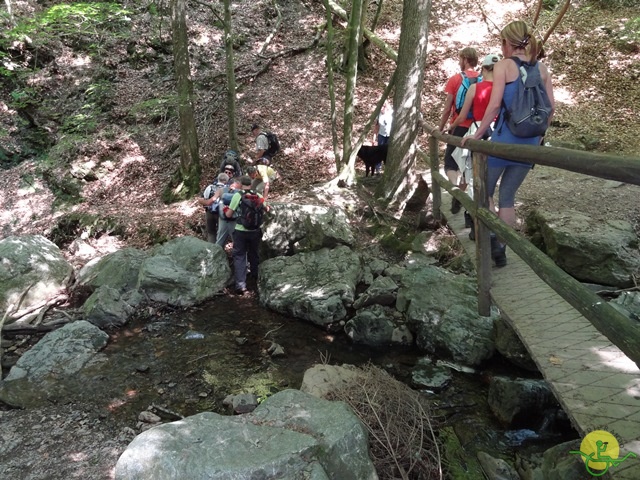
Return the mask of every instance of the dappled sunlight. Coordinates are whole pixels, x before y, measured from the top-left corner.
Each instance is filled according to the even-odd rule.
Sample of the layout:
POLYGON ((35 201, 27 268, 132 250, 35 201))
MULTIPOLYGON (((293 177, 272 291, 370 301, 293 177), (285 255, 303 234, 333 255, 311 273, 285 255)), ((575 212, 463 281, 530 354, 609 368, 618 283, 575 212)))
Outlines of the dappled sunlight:
POLYGON ((88 455, 84 452, 74 452, 69 454, 69 459, 74 462, 82 462, 88 460, 88 455))
POLYGON ((553 89, 554 99, 556 103, 560 103, 571 106, 575 106, 577 103, 574 94, 566 88, 562 87, 554 87, 553 89))
POLYGON ((616 347, 611 347, 605 350, 596 348, 589 349, 600 359, 599 362, 621 372, 630 373, 635 373, 640 374, 640 370, 637 365, 616 347))

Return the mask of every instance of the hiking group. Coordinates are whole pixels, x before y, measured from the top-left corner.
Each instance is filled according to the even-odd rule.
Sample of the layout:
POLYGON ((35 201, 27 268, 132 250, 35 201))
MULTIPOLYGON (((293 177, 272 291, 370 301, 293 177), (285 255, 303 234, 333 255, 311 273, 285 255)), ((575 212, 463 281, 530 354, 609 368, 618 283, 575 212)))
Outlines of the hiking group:
POLYGON ((277 173, 271 166, 272 159, 281 149, 276 135, 270 132, 264 132, 255 124, 250 128, 256 142, 256 154, 246 162, 250 164, 243 173, 239 153, 234 150, 227 150, 223 156, 216 180, 205 188, 202 197, 197 199, 198 203, 204 207, 208 242, 217 244, 224 248, 230 238, 233 243, 232 255, 235 281, 235 292, 241 295, 247 292, 247 265, 249 269, 249 275, 252 280, 257 279, 259 264, 259 246, 262 235, 261 229, 263 216, 269 208, 265 202, 267 198, 270 184, 277 178, 277 173))
MULTIPOLYGON (((449 78, 445 86, 446 99, 439 126, 440 130, 462 138, 462 147, 467 139, 524 145, 540 145, 551 120, 554 109, 553 87, 548 69, 539 59, 541 55, 541 45, 528 25, 522 21, 512 21, 500 31, 502 58, 496 54, 486 55, 481 66, 481 74, 474 69, 478 63, 478 54, 474 48, 468 47, 460 51, 459 58, 461 72, 449 78)), ((516 225, 515 204, 515 194, 534 165, 527 163, 514 161, 493 155, 484 156, 488 168, 487 189, 490 209, 496 213, 500 219, 512 227, 516 225), (493 198, 499 182, 497 209, 493 198)), ((449 144, 445 150, 444 169, 449 181, 464 190, 472 177, 469 152, 449 144)), ((491 256, 498 268, 506 265, 506 246, 491 232, 491 256)), ((470 238, 474 239, 474 225, 470 216, 465 211, 465 226, 471 229, 470 238)), ((461 207, 459 201, 453 197, 451 213, 458 213, 461 207)))

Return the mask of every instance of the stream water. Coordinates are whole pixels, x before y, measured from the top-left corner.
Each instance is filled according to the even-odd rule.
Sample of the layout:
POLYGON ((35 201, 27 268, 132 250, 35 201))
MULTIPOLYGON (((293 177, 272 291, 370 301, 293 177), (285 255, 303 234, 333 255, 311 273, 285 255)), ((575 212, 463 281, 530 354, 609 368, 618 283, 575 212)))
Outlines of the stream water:
MULTIPOLYGON (((205 411, 229 414, 222 401, 228 394, 253 393, 263 398, 282 389, 300 387, 305 370, 317 363, 365 365, 368 361, 384 369, 401 381, 411 385, 411 371, 424 356, 416 350, 404 348, 370 348, 351 344, 343 332, 329 333, 312 324, 286 317, 260 307, 255 298, 223 296, 195 309, 154 312, 111 332, 111 340, 103 352, 103 360, 89 368, 75 387, 77 399, 95 403, 117 422, 135 424, 138 414, 152 405, 186 416, 205 411), (283 347, 284 355, 273 358, 268 351, 273 342, 283 347)), ((540 452, 558 443, 578 437, 566 421, 559 421, 556 414, 535 421, 536 425, 524 425, 518 430, 507 430, 498 425, 487 404, 488 379, 495 374, 518 376, 524 372, 497 359, 478 372, 468 373, 452 370, 452 381, 438 393, 423 391, 433 403, 435 413, 440 421, 453 427, 462 444, 470 453, 482 450, 494 456, 510 458, 516 453, 540 452)))

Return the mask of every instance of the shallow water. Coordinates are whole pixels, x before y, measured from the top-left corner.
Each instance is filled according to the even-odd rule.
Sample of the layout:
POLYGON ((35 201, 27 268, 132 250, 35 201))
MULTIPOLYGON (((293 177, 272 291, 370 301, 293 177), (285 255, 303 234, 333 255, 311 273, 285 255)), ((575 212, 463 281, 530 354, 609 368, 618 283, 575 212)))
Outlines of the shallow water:
MULTIPOLYGON (((223 296, 196 309, 166 311, 160 314, 154 312, 145 320, 139 319, 111 333, 111 340, 103 352, 103 360, 88 368, 72 389, 77 400, 91 402, 117 423, 135 424, 138 414, 153 405, 159 405, 164 411, 186 416, 205 411, 229 414, 222 400, 229 394, 253 393, 262 398, 286 388, 299 388, 305 371, 316 363, 363 365, 370 362, 384 369, 401 381, 411 385, 411 370, 422 356, 417 350, 404 348, 370 348, 351 344, 344 333, 329 333, 312 324, 288 318, 260 307, 255 298, 223 296), (273 341, 283 347, 285 355, 273 359, 268 352, 273 341)), ((489 378, 494 374, 523 375, 514 367, 497 359, 480 371, 469 373, 453 371, 451 383, 440 393, 422 392, 433 402, 434 412, 440 422, 453 426, 464 447, 471 453, 480 450, 509 459, 516 452, 537 452, 577 436, 567 424, 553 422, 542 436, 535 426, 524 426, 518 430, 508 430, 497 424, 486 402, 489 378)), ((174 420, 170 414, 164 420, 174 420)))

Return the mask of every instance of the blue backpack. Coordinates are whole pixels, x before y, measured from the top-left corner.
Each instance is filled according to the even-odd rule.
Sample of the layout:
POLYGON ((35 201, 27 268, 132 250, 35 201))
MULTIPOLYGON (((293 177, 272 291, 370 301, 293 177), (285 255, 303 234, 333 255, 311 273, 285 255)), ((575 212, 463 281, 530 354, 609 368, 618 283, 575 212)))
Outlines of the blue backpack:
POLYGON ((547 129, 552 111, 551 103, 542 80, 538 64, 531 65, 527 62, 523 62, 517 57, 510 57, 516 64, 520 72, 520 81, 517 81, 517 90, 509 107, 502 101, 505 123, 515 137, 529 138, 543 136, 547 129))
POLYGON ((232 217, 228 218, 224 215, 224 210, 223 212, 225 206, 229 206, 234 195, 238 190, 231 189, 230 187, 226 186, 223 191, 222 195, 220 197, 217 203, 218 205, 219 217, 227 221, 233 221, 237 219, 237 212, 233 213, 232 217))
MULTIPOLYGON (((482 76, 474 77, 468 77, 465 72, 459 72, 462 77, 462 82, 460 86, 457 91, 455 101, 455 109, 456 113, 460 113, 465 100, 466 94, 471 85, 478 83, 482 81, 482 76)), ((473 118, 472 114, 470 109, 470 111, 467 118, 473 118)))
MULTIPOLYGON (((205 189, 203 193, 203 198, 207 199, 207 200, 214 196, 217 190, 226 186, 225 184, 216 181, 215 183, 208 185, 205 189)), ((210 211, 214 214, 218 214, 219 200, 215 200, 210 206, 204 208, 211 210, 210 211)))

